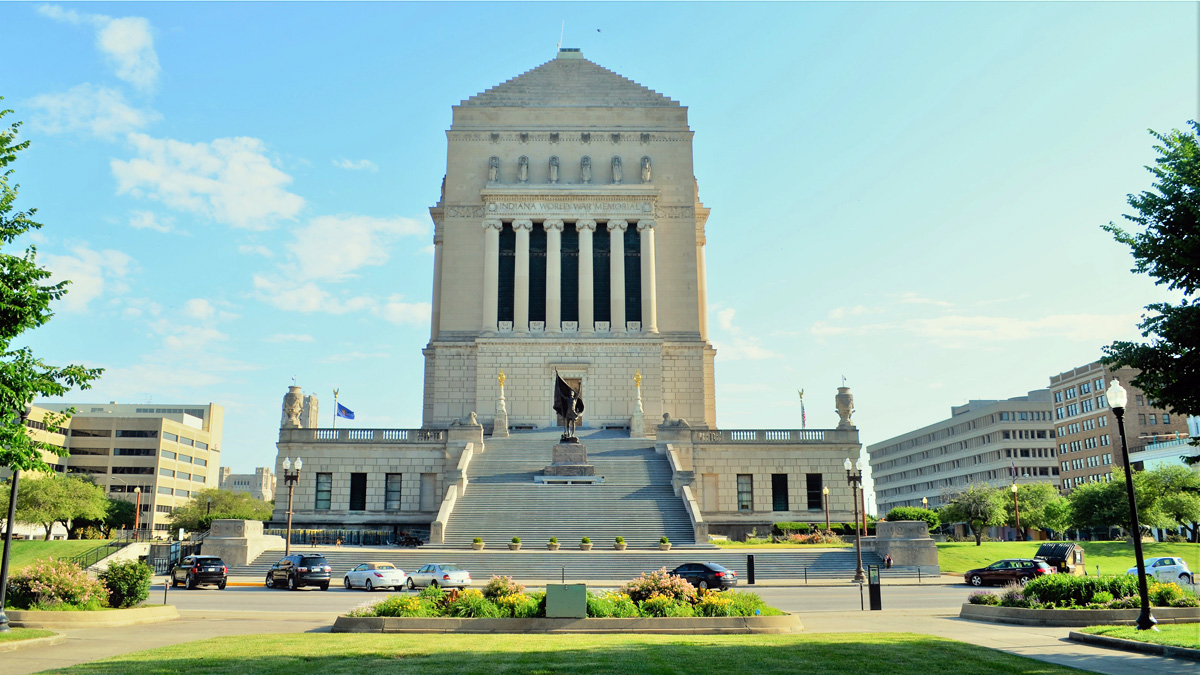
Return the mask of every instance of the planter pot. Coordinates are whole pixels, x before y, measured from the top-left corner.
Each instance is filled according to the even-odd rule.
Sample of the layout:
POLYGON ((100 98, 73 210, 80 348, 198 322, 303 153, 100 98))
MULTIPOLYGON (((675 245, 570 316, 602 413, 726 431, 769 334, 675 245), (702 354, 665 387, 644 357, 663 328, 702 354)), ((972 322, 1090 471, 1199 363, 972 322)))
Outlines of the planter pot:
POLYGON ((520 550, 522 544, 518 543, 509 543, 508 545, 509 549, 514 551, 519 550, 520 550))
POLYGON ((556 551, 560 549, 560 544, 558 543, 548 543, 547 545, 547 549, 552 551, 556 551))
POLYGON ((624 543, 615 543, 614 545, 614 549, 617 550, 621 551, 626 550, 628 544, 624 543))
POLYGON ((664 551, 668 551, 670 550, 672 545, 669 543, 664 544, 660 543, 659 546, 659 550, 664 551))
POLYGON ((480 543, 472 543, 472 549, 477 551, 479 550, 483 550, 486 543, 482 542, 478 542, 480 543))
POLYGON ((593 545, 592 543, 581 543, 580 545, 580 549, 584 551, 589 551, 592 549, 593 545))

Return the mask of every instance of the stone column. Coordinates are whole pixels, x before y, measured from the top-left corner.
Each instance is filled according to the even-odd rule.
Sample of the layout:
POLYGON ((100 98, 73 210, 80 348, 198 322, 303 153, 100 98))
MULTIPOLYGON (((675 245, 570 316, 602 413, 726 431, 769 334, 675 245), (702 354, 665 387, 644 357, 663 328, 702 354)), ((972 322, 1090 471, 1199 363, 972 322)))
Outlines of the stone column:
POLYGON ((434 244, 435 248, 434 273, 432 300, 431 331, 431 340, 435 340, 438 336, 440 324, 441 286, 441 281, 443 258, 443 241, 441 235, 435 234, 434 244))
POLYGON ((527 333, 529 329, 529 243, 532 221, 528 220, 516 220, 512 223, 515 234, 514 308, 514 324, 513 328, 515 333, 527 333))
POLYGON ((702 234, 697 241, 697 268, 698 278, 697 282, 699 303, 699 326, 701 339, 707 340, 707 301, 706 278, 705 246, 706 242, 705 238, 702 234))
POLYGON ((485 246, 483 266, 484 283, 483 294, 483 315, 482 330, 495 333, 498 329, 497 317, 498 313, 499 250, 499 235, 503 225, 501 220, 486 220, 482 222, 485 230, 485 246))
POLYGON ((578 240, 579 255, 578 268, 578 291, 579 333, 594 333, 593 257, 593 242, 592 237, 596 227, 595 220, 581 220, 576 222, 576 227, 579 235, 578 240))
POLYGON ((627 228, 627 222, 623 220, 608 221, 610 240, 610 323, 612 332, 626 332, 625 306, 624 235, 627 228))
POLYGON ((655 274, 655 245, 654 230, 656 223, 652 220, 639 220, 637 227, 640 233, 641 255, 642 324, 642 330, 646 332, 657 333, 656 291, 655 274))
POLYGON ((564 225, 562 220, 544 220, 544 228, 546 232, 547 242, 546 293, 546 319, 545 332, 550 333, 561 333, 561 234, 564 225))

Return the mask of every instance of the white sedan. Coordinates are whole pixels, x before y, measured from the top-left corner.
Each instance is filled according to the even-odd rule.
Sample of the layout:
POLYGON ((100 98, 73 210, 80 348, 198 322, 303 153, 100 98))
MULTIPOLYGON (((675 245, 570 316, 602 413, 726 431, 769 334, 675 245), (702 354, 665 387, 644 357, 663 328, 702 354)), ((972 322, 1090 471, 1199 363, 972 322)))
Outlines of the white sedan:
MULTIPOLYGON (((1192 584, 1193 576, 1185 561, 1181 558, 1175 557, 1153 557, 1145 560, 1145 568, 1148 576, 1165 583, 1174 582, 1185 584, 1192 584)), ((1136 574, 1138 568, 1134 567, 1127 570, 1127 574, 1136 574)))
POLYGON ((442 563, 425 565, 410 575, 407 586, 411 589, 423 586, 434 586, 466 588, 471 585, 471 578, 469 572, 454 564, 442 563))
POLYGON ((401 590, 410 577, 403 570, 398 568, 393 564, 385 562, 373 562, 358 565, 345 574, 343 582, 345 589, 362 588, 367 591, 372 591, 377 588, 383 588, 390 587, 397 591, 401 590))

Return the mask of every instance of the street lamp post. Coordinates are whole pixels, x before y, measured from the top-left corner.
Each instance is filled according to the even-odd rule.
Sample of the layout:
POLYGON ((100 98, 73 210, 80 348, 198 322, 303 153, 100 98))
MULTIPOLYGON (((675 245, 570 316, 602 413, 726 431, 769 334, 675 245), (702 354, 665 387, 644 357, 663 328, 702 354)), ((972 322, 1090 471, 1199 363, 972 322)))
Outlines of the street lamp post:
POLYGON ((1137 621, 1137 629, 1142 630, 1154 630, 1157 623, 1150 610, 1138 511, 1137 507, 1123 419, 1128 396, 1126 390, 1121 387, 1117 378, 1113 378, 1106 393, 1106 398, 1117 419, 1119 433, 1121 438, 1123 467, 1125 472, 1127 496, 1130 510, 1131 532, 1133 539, 1137 566, 1141 611, 1137 621))
POLYGON ((859 506, 859 499, 858 492, 861 488, 863 463, 860 457, 852 468, 850 458, 845 458, 844 467, 847 473, 848 483, 851 487, 855 513, 855 539, 857 558, 857 566, 854 581, 860 583, 866 581, 862 563, 861 544, 861 533, 858 510, 859 506))
POLYGON ((1018 496, 1018 485, 1014 482, 1011 486, 1011 492, 1013 497, 1014 505, 1016 528, 1018 540, 1023 542, 1024 538, 1020 523, 1020 518, 1018 496))
POLYGON ((140 523, 141 487, 137 486, 133 489, 136 495, 135 514, 135 530, 134 534, 135 540, 140 540, 140 523))
POLYGON ((298 457, 294 464, 296 470, 292 471, 292 463, 289 457, 285 457, 282 466, 284 470, 284 474, 285 482, 288 488, 287 528, 287 532, 285 542, 285 556, 290 554, 290 547, 292 528, 293 506, 293 497, 295 484, 298 480, 300 471, 302 467, 302 459, 298 457))
POLYGON ((826 534, 830 531, 829 499, 830 492, 828 486, 824 486, 822 490, 824 499, 826 526, 826 534))

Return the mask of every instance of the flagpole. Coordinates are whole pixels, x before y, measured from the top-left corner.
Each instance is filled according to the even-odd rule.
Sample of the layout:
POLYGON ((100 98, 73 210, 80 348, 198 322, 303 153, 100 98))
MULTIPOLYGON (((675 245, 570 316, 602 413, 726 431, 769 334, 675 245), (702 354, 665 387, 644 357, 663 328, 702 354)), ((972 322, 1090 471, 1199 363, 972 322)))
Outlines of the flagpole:
POLYGON ((337 404, 339 390, 336 387, 334 390, 334 410, 333 425, 333 429, 336 429, 336 423, 338 408, 338 402, 337 404))

